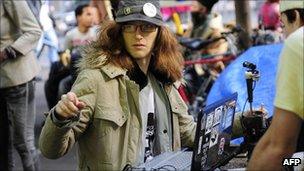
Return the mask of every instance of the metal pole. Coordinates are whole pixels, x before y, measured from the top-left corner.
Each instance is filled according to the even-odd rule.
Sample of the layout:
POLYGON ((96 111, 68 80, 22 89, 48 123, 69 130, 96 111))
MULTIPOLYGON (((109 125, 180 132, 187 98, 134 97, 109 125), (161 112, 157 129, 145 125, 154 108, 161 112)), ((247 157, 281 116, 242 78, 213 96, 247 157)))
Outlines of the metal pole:
POLYGON ((252 31, 251 25, 250 14, 250 10, 249 1, 247 0, 234 0, 235 4, 236 23, 241 26, 244 30, 246 32, 244 32, 240 34, 241 44, 242 48, 246 49, 250 47, 251 45, 250 35, 252 31))

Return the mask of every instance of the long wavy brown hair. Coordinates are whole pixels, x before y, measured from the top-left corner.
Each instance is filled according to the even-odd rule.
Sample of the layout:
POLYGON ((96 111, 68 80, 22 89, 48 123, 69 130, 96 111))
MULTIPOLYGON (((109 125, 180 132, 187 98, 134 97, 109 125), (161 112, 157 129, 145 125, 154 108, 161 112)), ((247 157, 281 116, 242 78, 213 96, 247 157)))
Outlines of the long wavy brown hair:
MULTIPOLYGON (((88 46, 84 50, 84 57, 80 63, 80 70, 86 68, 99 68, 107 63, 111 63, 122 68, 124 68, 130 71, 134 68, 134 63, 132 58, 126 50, 124 44, 121 27, 122 25, 113 21, 108 22, 103 24, 102 28, 99 31, 97 40, 93 42, 88 46)), ((161 80, 167 83, 172 83, 182 78, 183 58, 181 52, 181 48, 174 35, 170 32, 168 28, 162 25, 159 29, 157 37, 155 43, 153 51, 152 49, 153 54, 150 63, 149 69, 151 69, 158 75, 154 74, 156 78, 161 80)))

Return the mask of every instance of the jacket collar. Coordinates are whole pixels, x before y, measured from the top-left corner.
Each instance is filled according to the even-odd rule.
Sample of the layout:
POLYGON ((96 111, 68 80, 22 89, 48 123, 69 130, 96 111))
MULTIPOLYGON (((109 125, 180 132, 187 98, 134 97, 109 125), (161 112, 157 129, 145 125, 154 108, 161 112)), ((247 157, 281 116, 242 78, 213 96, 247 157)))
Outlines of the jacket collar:
POLYGON ((183 84, 182 81, 175 81, 173 84, 173 86, 177 89, 183 84))
MULTIPOLYGON (((101 66, 101 71, 105 73, 108 77, 112 79, 116 77, 121 75, 124 76, 126 75, 127 71, 127 70, 120 67, 114 65, 110 63, 107 64, 102 67, 101 66)), ((177 81, 173 83, 174 87, 177 89, 183 84, 182 81, 177 81)))
POLYGON ((114 65, 110 63, 107 64, 102 67, 101 66, 101 71, 103 71, 108 77, 112 79, 116 77, 121 75, 125 76, 127 71, 127 70, 120 67, 114 65))

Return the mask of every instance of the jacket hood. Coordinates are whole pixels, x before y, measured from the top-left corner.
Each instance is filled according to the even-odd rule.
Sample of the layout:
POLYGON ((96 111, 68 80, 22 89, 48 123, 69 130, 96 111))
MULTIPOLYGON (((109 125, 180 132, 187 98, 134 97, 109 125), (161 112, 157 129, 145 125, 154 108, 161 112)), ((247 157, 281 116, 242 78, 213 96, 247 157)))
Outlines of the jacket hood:
POLYGON ((105 73, 105 74, 111 78, 113 78, 119 75, 126 75, 126 69, 116 66, 111 63, 110 64, 107 60, 107 56, 100 51, 93 47, 93 45, 89 45, 80 50, 82 53, 81 54, 82 58, 80 58, 77 64, 76 64, 78 72, 80 72, 86 69, 99 69, 105 73))
POLYGON ((95 50, 97 49, 93 47, 95 45, 89 45, 82 48, 80 49, 82 58, 80 58, 77 64, 78 71, 81 71, 85 69, 94 69, 101 68, 104 64, 105 66, 106 60, 106 56, 102 54, 103 53, 99 50, 95 50))

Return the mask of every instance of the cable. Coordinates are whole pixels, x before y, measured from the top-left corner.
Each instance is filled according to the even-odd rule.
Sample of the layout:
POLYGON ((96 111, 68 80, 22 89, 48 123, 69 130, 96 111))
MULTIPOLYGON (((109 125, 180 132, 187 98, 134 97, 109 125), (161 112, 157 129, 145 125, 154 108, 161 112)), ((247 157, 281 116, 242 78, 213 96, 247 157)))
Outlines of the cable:
MULTIPOLYGON (((151 170, 161 170, 159 169, 173 168, 174 170, 178 170, 177 169, 175 166, 171 165, 164 165, 158 168, 154 169, 151 170)), ((168 169, 168 170, 169 170, 170 169, 168 169)))
POLYGON ((129 164, 127 164, 123 169, 122 171, 129 171, 136 170, 143 171, 146 169, 143 167, 139 167, 133 166, 129 164))
POLYGON ((244 112, 245 108, 245 107, 248 101, 248 96, 243 107, 241 114, 242 117, 244 112))

